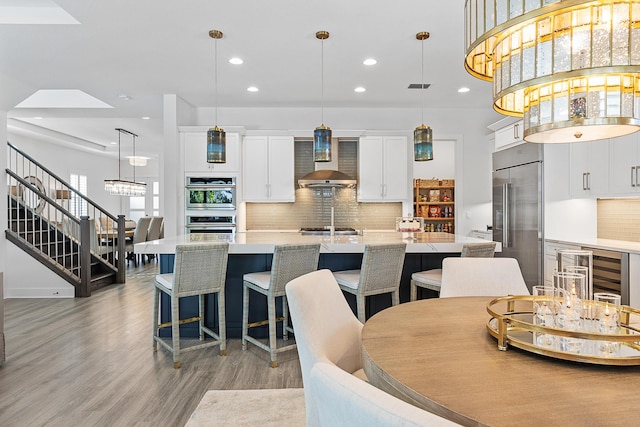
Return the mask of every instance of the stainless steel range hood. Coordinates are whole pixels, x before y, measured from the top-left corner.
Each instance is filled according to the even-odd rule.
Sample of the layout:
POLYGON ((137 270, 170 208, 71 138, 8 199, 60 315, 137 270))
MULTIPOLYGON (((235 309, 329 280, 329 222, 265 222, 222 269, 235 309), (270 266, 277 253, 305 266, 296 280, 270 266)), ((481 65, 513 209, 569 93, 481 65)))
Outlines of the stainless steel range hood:
POLYGON ((335 187, 339 188, 348 187, 355 187, 357 182, 357 181, 346 174, 342 172, 334 170, 317 170, 304 176, 298 180, 298 183, 301 188, 326 188, 335 187))

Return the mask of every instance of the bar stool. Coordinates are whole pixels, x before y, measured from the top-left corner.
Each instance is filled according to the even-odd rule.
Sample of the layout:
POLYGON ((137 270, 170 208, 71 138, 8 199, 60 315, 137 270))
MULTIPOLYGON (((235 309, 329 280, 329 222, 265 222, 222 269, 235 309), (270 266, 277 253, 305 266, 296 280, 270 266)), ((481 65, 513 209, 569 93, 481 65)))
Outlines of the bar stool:
POLYGON ((288 282, 309 272, 317 270, 320 246, 318 243, 308 245, 276 245, 273 256, 271 270, 263 272, 248 273, 243 276, 243 302, 242 349, 246 351, 247 341, 270 353, 271 367, 278 367, 276 355, 280 352, 296 348, 296 344, 292 344, 278 348, 276 342, 276 323, 282 320, 283 334, 283 339, 288 340, 288 332, 295 333, 289 325, 285 286, 288 282), (267 304, 268 319, 249 323, 249 289, 266 296, 267 304), (256 338, 248 335, 249 328, 265 325, 268 324, 269 336, 269 346, 265 344, 256 338), (275 302, 277 297, 282 297, 282 317, 276 318, 276 311, 275 302))
MULTIPOLYGON (((415 301, 417 298, 417 287, 429 289, 440 292, 442 281, 442 269, 432 269, 430 270, 413 273, 411 277, 410 301, 415 301)), ((463 245, 461 253, 461 257, 473 257, 490 258, 494 257, 496 242, 489 242, 487 243, 468 243, 463 245)))
POLYGON ((174 368, 180 368, 180 352, 220 345, 220 355, 226 356, 225 290, 225 281, 227 269, 228 251, 228 243, 213 243, 193 245, 177 245, 176 249, 173 273, 160 274, 155 277, 153 347, 155 352, 158 343, 173 354, 174 368), (204 295, 218 293, 218 334, 204 325, 205 312, 204 295), (202 343, 181 348, 179 325, 184 323, 199 322, 199 338, 202 343), (199 299, 199 316, 180 320, 179 315, 179 298, 198 295, 199 299), (171 313, 171 318, 169 322, 161 323, 158 316, 160 295, 161 291, 170 297, 171 313), (168 326, 172 328, 171 345, 159 336, 159 329, 168 326), (205 334, 209 335, 214 341, 205 340, 205 334))
POLYGON ((365 301, 367 296, 388 293, 392 293, 392 305, 397 305, 399 301, 399 288, 406 250, 406 243, 400 244, 375 244, 365 245, 361 269, 355 270, 338 271, 333 274, 341 289, 356 296, 357 317, 363 324, 365 321, 365 301))

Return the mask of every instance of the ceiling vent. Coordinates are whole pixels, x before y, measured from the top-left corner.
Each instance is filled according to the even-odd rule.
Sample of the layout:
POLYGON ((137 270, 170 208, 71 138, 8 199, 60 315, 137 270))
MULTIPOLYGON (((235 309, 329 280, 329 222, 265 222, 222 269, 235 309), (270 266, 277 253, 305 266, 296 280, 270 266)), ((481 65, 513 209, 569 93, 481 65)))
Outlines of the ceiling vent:
POLYGON ((414 84, 409 84, 408 89, 427 89, 432 85, 430 84, 426 84, 416 83, 412 83, 414 84))

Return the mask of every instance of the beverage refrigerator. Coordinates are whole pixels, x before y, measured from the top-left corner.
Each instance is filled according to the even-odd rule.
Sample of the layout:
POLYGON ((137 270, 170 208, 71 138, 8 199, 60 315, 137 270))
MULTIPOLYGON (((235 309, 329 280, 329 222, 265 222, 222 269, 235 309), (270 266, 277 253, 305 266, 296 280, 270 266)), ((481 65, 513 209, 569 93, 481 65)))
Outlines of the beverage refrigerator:
POLYGON ((495 152, 493 158, 493 240, 502 243, 502 252, 495 256, 517 258, 525 281, 531 291, 532 286, 544 284, 544 256, 543 247, 544 237, 543 154, 543 144, 525 143, 514 147, 495 152))

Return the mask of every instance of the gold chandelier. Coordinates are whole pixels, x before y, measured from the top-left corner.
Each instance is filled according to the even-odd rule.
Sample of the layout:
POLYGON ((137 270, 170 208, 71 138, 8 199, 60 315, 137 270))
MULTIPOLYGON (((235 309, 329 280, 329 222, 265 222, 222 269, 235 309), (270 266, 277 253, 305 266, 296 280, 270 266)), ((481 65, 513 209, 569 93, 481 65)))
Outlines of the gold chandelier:
POLYGON ((465 67, 470 74, 481 79, 493 81, 494 109, 502 114, 524 118, 524 139, 529 142, 560 143, 595 140, 625 135, 640 130, 640 0, 498 0, 467 0, 465 7, 465 42, 466 52, 465 67))

